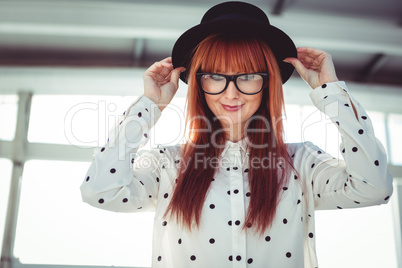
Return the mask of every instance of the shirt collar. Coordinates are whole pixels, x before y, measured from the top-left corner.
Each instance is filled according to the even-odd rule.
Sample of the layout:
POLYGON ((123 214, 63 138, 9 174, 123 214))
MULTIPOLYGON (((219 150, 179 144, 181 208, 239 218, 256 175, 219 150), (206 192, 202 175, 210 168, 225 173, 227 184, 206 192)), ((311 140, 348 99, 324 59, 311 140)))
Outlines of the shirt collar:
POLYGON ((233 142, 228 140, 225 144, 225 147, 220 156, 222 156, 226 154, 228 150, 233 149, 231 150, 236 150, 243 151, 245 154, 247 151, 247 145, 246 138, 243 138, 243 139, 237 142, 233 142))

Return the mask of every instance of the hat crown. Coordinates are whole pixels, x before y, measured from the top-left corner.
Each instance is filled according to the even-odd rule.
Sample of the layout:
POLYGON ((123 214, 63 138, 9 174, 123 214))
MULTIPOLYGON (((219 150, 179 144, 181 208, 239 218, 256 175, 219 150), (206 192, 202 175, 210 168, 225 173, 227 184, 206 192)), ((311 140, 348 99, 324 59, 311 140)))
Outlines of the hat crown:
POLYGON ((214 6, 207 11, 204 15, 201 21, 201 24, 213 21, 224 20, 242 20, 253 21, 259 23, 270 25, 269 19, 263 11, 259 8, 255 6, 248 3, 233 1, 229 2, 225 2, 214 6))

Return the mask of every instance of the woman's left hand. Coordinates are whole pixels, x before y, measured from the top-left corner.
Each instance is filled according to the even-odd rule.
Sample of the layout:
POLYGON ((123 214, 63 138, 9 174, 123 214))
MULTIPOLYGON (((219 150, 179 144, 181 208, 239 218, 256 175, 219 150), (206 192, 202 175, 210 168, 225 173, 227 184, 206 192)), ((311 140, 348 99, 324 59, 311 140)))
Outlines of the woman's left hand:
POLYGON ((321 50, 313 48, 305 47, 301 47, 297 48, 298 58, 286 58, 284 61, 289 63, 293 65, 298 72, 302 78, 310 87, 314 89, 326 83, 339 81, 337 77, 331 55, 321 50))

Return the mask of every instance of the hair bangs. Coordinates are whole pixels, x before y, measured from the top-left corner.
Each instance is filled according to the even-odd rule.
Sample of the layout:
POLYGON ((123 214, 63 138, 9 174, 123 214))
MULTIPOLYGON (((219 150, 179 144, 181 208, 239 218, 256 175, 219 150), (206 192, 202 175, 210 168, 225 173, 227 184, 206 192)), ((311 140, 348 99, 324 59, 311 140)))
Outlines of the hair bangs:
POLYGON ((219 34, 217 35, 213 35, 205 39, 197 48, 196 54, 199 54, 194 58, 207 59, 199 62, 198 70, 201 72, 220 73, 241 72, 239 73, 268 72, 267 63, 265 59, 260 40, 254 38, 246 39, 219 34))

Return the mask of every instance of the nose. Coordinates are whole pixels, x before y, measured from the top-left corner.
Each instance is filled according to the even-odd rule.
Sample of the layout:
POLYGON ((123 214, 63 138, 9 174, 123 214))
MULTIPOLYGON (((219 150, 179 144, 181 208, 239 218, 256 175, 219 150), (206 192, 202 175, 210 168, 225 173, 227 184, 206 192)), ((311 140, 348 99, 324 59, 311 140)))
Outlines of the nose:
POLYGON ((225 97, 229 99, 235 99, 239 98, 239 96, 240 92, 237 89, 234 82, 232 81, 230 81, 226 90, 225 91, 225 97))

